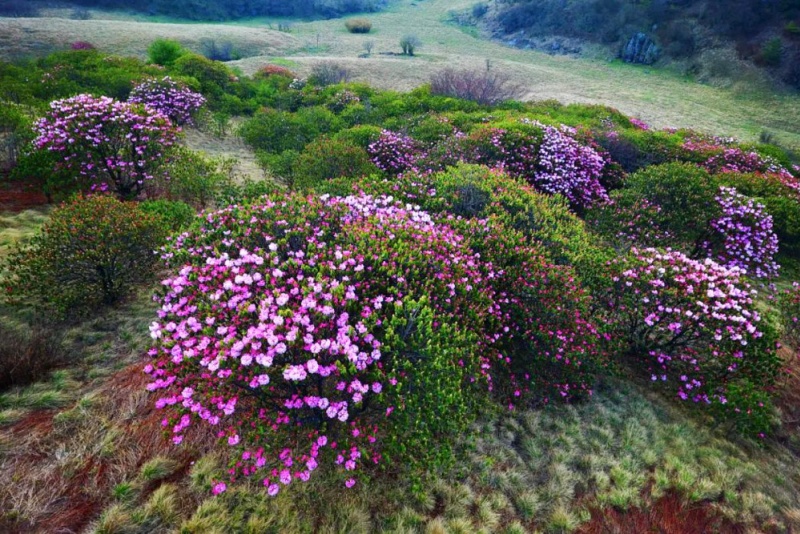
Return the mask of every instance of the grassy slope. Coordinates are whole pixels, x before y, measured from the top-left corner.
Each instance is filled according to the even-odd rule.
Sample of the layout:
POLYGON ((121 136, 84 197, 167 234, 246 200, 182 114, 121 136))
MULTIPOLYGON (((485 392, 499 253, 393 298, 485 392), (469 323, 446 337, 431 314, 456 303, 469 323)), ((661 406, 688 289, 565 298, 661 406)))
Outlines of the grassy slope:
MULTIPOLYGON (((486 59, 490 58, 495 67, 505 69, 529 90, 527 98, 608 104, 628 114, 641 117, 659 127, 682 126, 747 138, 757 136, 763 128, 774 131, 780 140, 800 148, 800 97, 765 92, 742 94, 697 84, 657 70, 617 63, 551 56, 536 52, 513 49, 494 42, 474 37, 445 22, 449 10, 471 7, 473 0, 400 0, 391 11, 367 16, 373 23, 373 32, 368 35, 353 35, 346 32, 341 20, 319 21, 295 24, 292 34, 305 45, 305 51, 292 57, 301 71, 313 62, 323 59, 335 59, 352 67, 355 77, 381 87, 407 90, 427 81, 431 73, 447 66, 464 66, 484 68, 486 59), (418 35, 423 43, 419 57, 414 59, 378 55, 385 51, 399 52, 398 40, 409 32, 418 35), (376 42, 372 58, 357 59, 365 40, 376 42), (317 34, 322 50, 316 51, 317 34)), ((246 73, 252 72, 271 59, 252 57, 234 63, 246 73)))
POLYGON ((475 36, 445 22, 448 11, 470 7, 474 0, 398 0, 389 11, 366 15, 374 24, 370 35, 349 35, 340 19, 307 22, 292 21, 292 33, 273 32, 266 27, 275 20, 255 19, 226 25, 142 22, 143 17, 95 12, 93 21, 73 21, 55 18, 31 19, 0 19, 0 57, 37 52, 34 42, 65 46, 78 39, 90 41, 109 51, 142 56, 148 42, 157 37, 173 37, 198 50, 200 39, 208 37, 230 41, 251 57, 231 63, 249 74, 276 58, 290 59, 299 72, 307 73, 313 63, 327 59, 334 59, 351 67, 356 78, 383 88, 407 90, 427 81, 431 73, 446 66, 485 68, 485 59, 490 58, 495 68, 505 69, 528 90, 528 98, 607 104, 659 126, 690 127, 705 131, 752 139, 765 129, 775 132, 777 141, 800 149, 800 97, 765 91, 732 91, 700 85, 654 69, 600 61, 549 56, 538 52, 517 50, 475 36), (424 42, 417 58, 380 55, 380 52, 399 52, 399 38, 411 32, 424 42), (358 59, 365 40, 375 41, 372 58, 358 59))

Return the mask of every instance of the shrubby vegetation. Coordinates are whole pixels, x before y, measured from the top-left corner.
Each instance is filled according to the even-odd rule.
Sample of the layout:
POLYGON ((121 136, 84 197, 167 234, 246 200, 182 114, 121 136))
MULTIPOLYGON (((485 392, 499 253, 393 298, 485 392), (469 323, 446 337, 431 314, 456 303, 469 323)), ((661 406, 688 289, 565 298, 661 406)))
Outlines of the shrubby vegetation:
MULTIPOLYGON (((234 75, 223 64, 182 52, 162 60, 163 68, 83 50, 57 54, 23 67, 1 64, 0 98, 10 103, 0 115, 3 132, 19 138, 15 179, 41 178, 44 187, 62 186, 64 195, 94 187, 96 195, 75 198, 55 209, 38 236, 14 249, 0 271, 8 302, 37 306, 43 317, 86 314, 124 299, 137 287, 155 283, 159 248, 167 278, 159 285, 147 371, 156 407, 164 410, 163 427, 175 444, 199 448, 205 432, 219 439, 229 469, 203 477, 203 491, 236 493, 236 479, 256 477, 268 496, 296 491, 285 487, 314 478, 351 487, 378 475, 400 488, 422 491, 424 476, 453 467, 458 440, 482 414, 568 403, 589 402, 611 375, 651 387, 746 436, 769 436, 778 420, 772 403, 783 355, 777 350, 781 333, 791 347, 799 343, 797 287, 775 296, 771 282, 784 283, 800 234, 800 172, 786 152, 769 144, 748 145, 683 130, 657 130, 607 107, 467 99, 428 86, 403 94, 348 83, 300 83, 286 69, 270 66, 252 78, 234 75), (176 123, 187 122, 200 105, 220 117, 245 116, 238 131, 275 182, 236 179, 232 160, 208 158, 179 145, 176 123), (44 80, 40 86, 23 83, 29 75, 44 80)), ((58 355, 29 339, 18 341, 33 354, 58 355)))
POLYGON ((118 201, 108 196, 93 196, 86 198, 77 198, 54 211, 39 233, 27 243, 17 247, 3 263, 5 298, 15 303, 54 310, 60 316, 72 316, 93 311, 97 306, 113 304, 128 295, 134 285, 150 278, 157 259, 152 248, 163 241, 166 234, 164 222, 159 217, 145 213, 137 205, 118 201))

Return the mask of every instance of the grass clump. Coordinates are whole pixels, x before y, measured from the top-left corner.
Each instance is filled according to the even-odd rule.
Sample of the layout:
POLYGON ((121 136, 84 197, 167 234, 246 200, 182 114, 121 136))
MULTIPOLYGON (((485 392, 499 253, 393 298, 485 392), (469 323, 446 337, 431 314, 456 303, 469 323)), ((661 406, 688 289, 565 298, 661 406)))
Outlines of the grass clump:
POLYGON ((361 18, 355 19, 350 19, 345 22, 345 26, 350 33, 361 34, 365 34, 369 33, 372 29, 372 24, 369 20, 361 18))

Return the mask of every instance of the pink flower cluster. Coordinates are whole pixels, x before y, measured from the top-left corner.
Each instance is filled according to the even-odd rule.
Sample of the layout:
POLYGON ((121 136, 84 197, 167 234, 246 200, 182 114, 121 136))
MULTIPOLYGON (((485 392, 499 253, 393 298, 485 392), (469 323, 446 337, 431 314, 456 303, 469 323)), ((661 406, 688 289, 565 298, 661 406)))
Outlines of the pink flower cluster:
POLYGON ((721 187, 716 199, 720 206, 722 215, 710 222, 719 243, 712 243, 707 247, 715 260, 729 267, 737 267, 757 278, 770 278, 778 275, 779 266, 775 260, 778 249, 778 238, 773 229, 773 221, 763 205, 750 198, 738 193, 735 188, 721 187))
POLYGON ((146 182, 153 179, 156 171, 164 160, 164 154, 176 141, 177 132, 167 117, 154 109, 131 103, 120 102, 108 97, 99 97, 84 94, 52 102, 50 112, 35 125, 37 136, 33 143, 37 149, 55 152, 60 156, 58 167, 74 174, 78 180, 88 182, 92 189, 111 190, 124 198, 136 197, 144 188, 146 182))
POLYGON ((193 115, 207 102, 202 95, 191 90, 184 85, 177 82, 167 76, 160 80, 154 79, 147 80, 135 86, 129 97, 129 102, 143 104, 166 116, 176 125, 192 124, 193 115))
POLYGON ((728 403, 725 394, 727 385, 749 359, 748 346, 763 335, 759 328, 760 317, 753 304, 756 293, 745 280, 743 270, 737 267, 725 267, 708 258, 699 262, 678 252, 649 249, 640 250, 633 248, 631 259, 612 262, 621 268, 620 274, 614 277, 615 289, 614 297, 607 305, 617 324, 631 344, 630 356, 642 360, 645 373, 654 381, 670 384, 678 397, 700 403, 728 403))

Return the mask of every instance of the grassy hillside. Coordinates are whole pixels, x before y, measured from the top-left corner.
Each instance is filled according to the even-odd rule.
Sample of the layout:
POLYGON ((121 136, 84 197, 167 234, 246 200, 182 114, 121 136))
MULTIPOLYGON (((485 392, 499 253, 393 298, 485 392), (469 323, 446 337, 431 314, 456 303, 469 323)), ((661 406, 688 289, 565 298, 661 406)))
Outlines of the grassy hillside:
POLYGON ((447 23, 450 11, 470 8, 471 0, 400 0, 384 12, 366 15, 373 23, 372 33, 364 35, 348 34, 341 19, 309 22, 286 20, 291 26, 291 33, 274 33, 263 28, 276 19, 251 19, 232 24, 160 26, 130 19, 124 32, 114 31, 102 19, 108 15, 99 11, 91 21, 74 21, 47 19, 0 19, 0 34, 8 37, 0 47, 0 54, 7 58, 37 51, 27 48, 34 40, 66 46, 76 40, 86 40, 112 52, 143 55, 146 44, 156 37, 172 36, 193 48, 203 36, 229 41, 249 56, 263 49, 266 53, 231 63, 249 75, 270 62, 285 60, 301 73, 308 73, 313 64, 325 60, 334 60, 350 68, 354 79, 368 82, 382 88, 408 90, 428 81, 432 74, 447 66, 484 68, 487 59, 527 89, 527 99, 606 104, 660 127, 689 127, 708 132, 723 132, 749 140, 755 139, 765 130, 773 133, 778 141, 790 147, 800 147, 800 96, 776 93, 762 87, 712 88, 655 69, 602 61, 557 57, 531 51, 516 50, 463 31, 458 27, 447 23), (400 53, 399 39, 408 34, 415 34, 423 41, 417 58, 380 55, 382 51, 400 53), (375 41, 372 57, 359 58, 365 41, 375 41))

